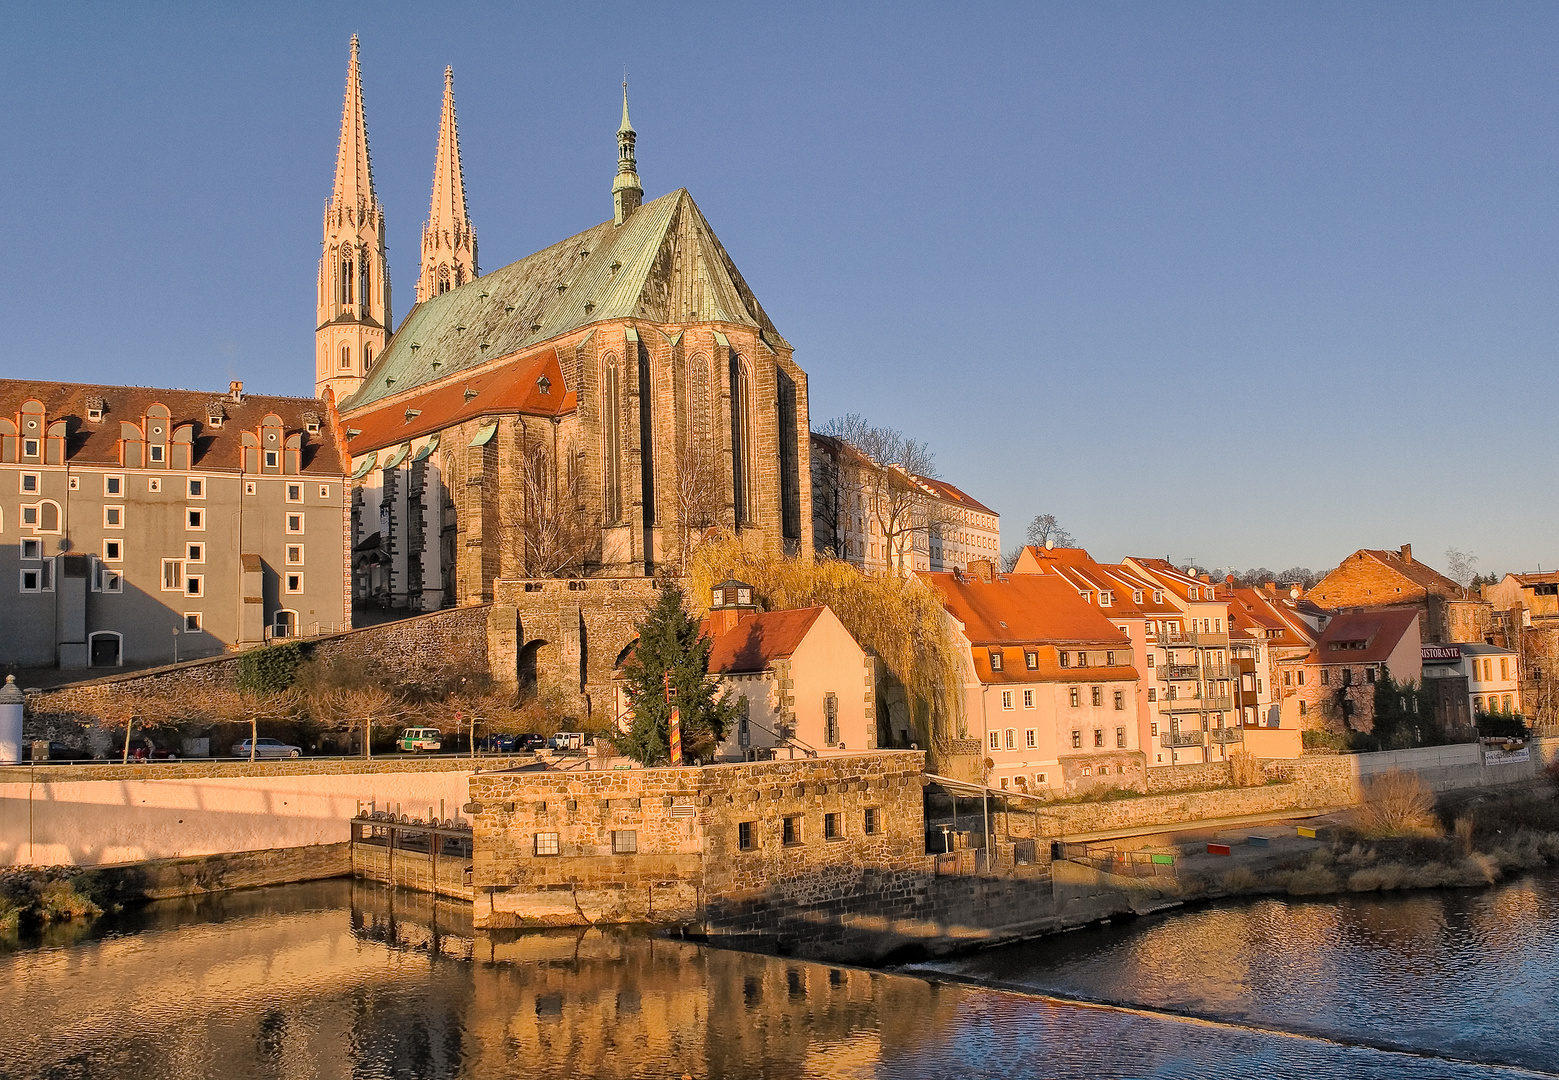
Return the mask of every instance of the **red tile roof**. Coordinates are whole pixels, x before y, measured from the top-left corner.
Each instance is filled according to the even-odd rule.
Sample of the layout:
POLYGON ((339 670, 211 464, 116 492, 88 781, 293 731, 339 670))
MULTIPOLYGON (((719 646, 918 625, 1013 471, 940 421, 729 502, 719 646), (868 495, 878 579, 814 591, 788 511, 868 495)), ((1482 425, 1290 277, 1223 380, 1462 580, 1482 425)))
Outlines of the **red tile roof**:
POLYGON ((1290 617, 1272 603, 1260 589, 1235 586, 1227 590, 1231 594, 1228 605, 1230 632, 1245 637, 1250 629, 1257 629, 1256 638, 1273 647, 1309 647, 1313 643, 1308 628, 1297 616, 1290 617), (1274 636, 1267 632, 1272 630, 1279 632, 1274 636))
POLYGON ((358 455, 431 433, 471 419, 491 415, 520 414, 548 417, 573 412, 577 402, 576 392, 566 388, 555 348, 548 347, 532 354, 500 361, 485 369, 466 372, 402 398, 364 410, 342 414, 345 427, 358 431, 347 443, 352 454, 358 455), (539 383, 545 377, 549 393, 542 394, 539 383))
POLYGON ((959 504, 970 509, 995 516, 995 511, 975 500, 956 486, 941 480, 916 474, 914 479, 941 499, 959 504))
POLYGON ((990 583, 952 573, 921 573, 916 576, 939 594, 946 610, 964 626, 964 633, 974 645, 1037 643, 1075 643, 1098 644, 1107 648, 1131 646, 1129 641, 1102 610, 1082 600, 1075 586, 1057 575, 1006 575, 990 583))
POLYGON ((192 468, 240 472, 240 437, 245 430, 258 434, 264 417, 273 413, 281 419, 287 435, 305 433, 306 414, 313 414, 321 426, 318 434, 305 434, 302 461, 302 474, 342 476, 347 472, 345 456, 338 447, 328 405, 316 399, 246 394, 236 403, 228 392, 0 379, 0 415, 17 422, 23 402, 34 398, 43 404, 47 421, 69 420, 65 459, 71 464, 120 465, 120 422, 142 424, 149 406, 160 403, 169 409, 171 430, 190 423, 194 428, 192 468), (220 427, 209 425, 207 407, 211 402, 220 402, 224 419, 220 427), (103 406, 103 420, 88 423, 88 401, 103 406))
MULTIPOLYGON (((746 617, 728 632, 713 639, 708 669, 713 674, 757 673, 766 670, 774 660, 788 657, 794 653, 825 609, 817 607, 762 613, 746 617)), ((701 625, 701 634, 709 634, 709 623, 706 619, 701 625)))
POLYGON ((1343 613, 1333 617, 1321 635, 1307 661, 1312 664, 1329 665, 1352 665, 1384 662, 1398 646, 1407 630, 1416 623, 1419 613, 1417 608, 1383 608, 1343 613), (1334 643, 1364 641, 1363 649, 1332 649, 1334 643))

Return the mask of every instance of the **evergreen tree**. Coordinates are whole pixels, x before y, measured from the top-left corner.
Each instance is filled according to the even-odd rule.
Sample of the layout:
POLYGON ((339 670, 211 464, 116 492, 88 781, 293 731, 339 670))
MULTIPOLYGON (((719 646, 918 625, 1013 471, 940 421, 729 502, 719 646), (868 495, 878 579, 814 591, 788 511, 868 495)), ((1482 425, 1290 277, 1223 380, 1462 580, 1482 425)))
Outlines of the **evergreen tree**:
POLYGON ((682 589, 669 583, 661 589, 658 602, 637 626, 638 639, 623 672, 625 691, 633 717, 630 730, 615 741, 625 755, 649 767, 669 764, 670 714, 673 706, 679 708, 684 760, 712 761, 717 745, 739 714, 739 706, 728 693, 716 697, 718 686, 707 678, 711 641, 699 635, 699 623, 685 610, 682 589), (672 700, 667 702, 668 676, 672 700))

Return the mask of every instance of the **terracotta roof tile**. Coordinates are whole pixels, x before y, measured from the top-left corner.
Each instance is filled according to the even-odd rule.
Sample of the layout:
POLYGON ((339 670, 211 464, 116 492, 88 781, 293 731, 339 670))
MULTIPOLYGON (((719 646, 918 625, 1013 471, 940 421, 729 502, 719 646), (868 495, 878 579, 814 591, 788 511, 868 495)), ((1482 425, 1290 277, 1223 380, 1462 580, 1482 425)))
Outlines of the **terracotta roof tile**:
POLYGON ((1324 665, 1348 665, 1378 663, 1387 660, 1409 628, 1417 622, 1419 611, 1415 608, 1382 608, 1378 609, 1342 613, 1333 617, 1319 638, 1307 662, 1324 665), (1331 649, 1334 643, 1364 641, 1363 649, 1331 649))
MULTIPOLYGON (((755 614, 743 619, 727 633, 713 639, 709 661, 709 672, 719 674, 752 673, 764 671, 775 660, 790 656, 801 643, 825 609, 818 607, 755 614)), ((701 625, 701 632, 707 635, 710 629, 706 619, 701 625)))
POLYGON ((945 609, 964 626, 964 633, 974 645, 1056 642, 1098 644, 1107 648, 1131 644, 1104 612, 1080 598, 1075 586, 1057 575, 1008 575, 989 583, 950 573, 921 573, 916 576, 940 595, 945 609))

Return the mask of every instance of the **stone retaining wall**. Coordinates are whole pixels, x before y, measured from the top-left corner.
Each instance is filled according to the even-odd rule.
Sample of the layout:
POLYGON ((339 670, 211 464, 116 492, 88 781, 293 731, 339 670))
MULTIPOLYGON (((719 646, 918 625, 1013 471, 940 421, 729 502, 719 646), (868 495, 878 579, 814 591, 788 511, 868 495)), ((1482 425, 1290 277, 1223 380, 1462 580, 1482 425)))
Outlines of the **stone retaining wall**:
POLYGON ((302 758, 249 762, 241 760, 191 759, 134 764, 95 763, 85 764, 34 764, 0 766, 0 784, 13 783, 32 784, 89 781, 156 781, 246 777, 267 778, 298 776, 465 772, 505 770, 533 764, 537 758, 529 754, 510 756, 482 756, 474 759, 460 756, 388 756, 369 759, 356 757, 302 758))

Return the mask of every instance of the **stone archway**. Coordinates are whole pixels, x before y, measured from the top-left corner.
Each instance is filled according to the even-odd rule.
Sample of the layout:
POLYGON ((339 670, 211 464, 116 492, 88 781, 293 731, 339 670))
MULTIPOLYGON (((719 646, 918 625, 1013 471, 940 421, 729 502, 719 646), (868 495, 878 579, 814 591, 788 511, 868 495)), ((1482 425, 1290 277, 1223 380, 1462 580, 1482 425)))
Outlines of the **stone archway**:
POLYGON ((540 675, 538 652, 549 644, 545 639, 538 638, 527 642, 517 650, 515 668, 517 692, 522 700, 537 695, 540 675))

